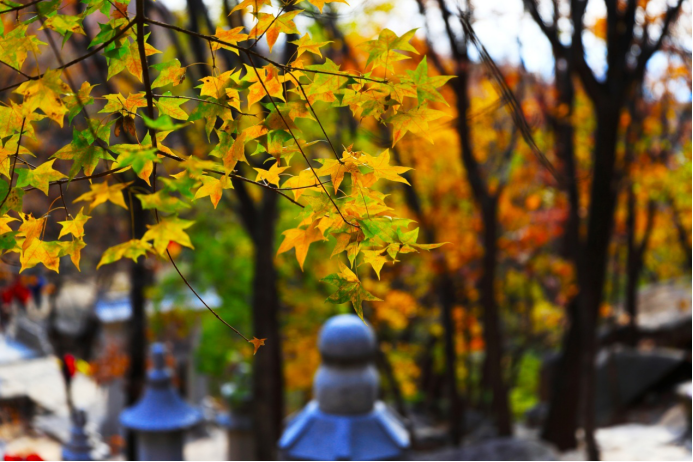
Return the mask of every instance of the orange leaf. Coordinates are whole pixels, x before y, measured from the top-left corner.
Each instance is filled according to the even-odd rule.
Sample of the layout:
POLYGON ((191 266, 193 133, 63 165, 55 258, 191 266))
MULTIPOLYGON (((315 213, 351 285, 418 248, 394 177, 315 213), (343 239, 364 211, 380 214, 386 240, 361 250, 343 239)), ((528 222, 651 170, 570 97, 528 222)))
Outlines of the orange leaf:
POLYGON ((254 355, 256 354, 258 350, 261 346, 265 345, 265 340, 267 340, 266 338, 260 339, 253 337, 253 339, 248 341, 248 342, 253 344, 254 346, 254 355))

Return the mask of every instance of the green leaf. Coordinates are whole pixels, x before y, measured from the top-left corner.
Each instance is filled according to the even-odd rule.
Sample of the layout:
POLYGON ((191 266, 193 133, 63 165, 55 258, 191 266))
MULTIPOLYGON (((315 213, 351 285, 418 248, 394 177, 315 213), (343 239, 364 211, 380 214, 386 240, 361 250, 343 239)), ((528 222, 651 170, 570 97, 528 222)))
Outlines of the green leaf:
POLYGON ((383 301, 364 289, 358 277, 348 267, 339 261, 340 273, 331 274, 321 280, 337 286, 338 290, 328 297, 326 301, 337 304, 345 303, 351 301, 355 311, 364 323, 362 301, 383 301))
POLYGON ((162 63, 152 65, 151 67, 159 71, 159 74, 152 84, 152 88, 157 88, 171 84, 174 86, 181 84, 185 79, 186 68, 182 68, 179 59, 174 59, 174 60, 162 63))

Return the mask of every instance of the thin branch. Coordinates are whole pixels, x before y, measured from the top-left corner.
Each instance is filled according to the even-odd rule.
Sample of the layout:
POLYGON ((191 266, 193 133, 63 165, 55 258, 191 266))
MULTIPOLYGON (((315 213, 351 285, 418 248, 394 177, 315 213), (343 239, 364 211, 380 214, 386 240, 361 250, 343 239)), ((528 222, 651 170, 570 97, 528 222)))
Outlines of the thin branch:
POLYGON ((12 191, 12 183, 13 183, 16 164, 18 158, 19 150, 21 145, 21 141, 24 131, 24 127, 26 119, 27 118, 23 118, 18 140, 17 145, 16 151, 12 165, 10 175, 10 181, 8 187, 8 191, 6 195, 0 204, 0 209, 3 207, 12 191))
POLYGON ((244 113, 229 105, 194 97, 174 95, 153 94, 153 96, 160 98, 179 99, 190 100, 199 102, 204 103, 211 104, 236 111, 239 115, 258 118, 258 115, 254 114, 244 113))
POLYGON ((332 72, 320 70, 313 70, 305 68, 297 68, 282 64, 248 48, 243 47, 221 40, 216 37, 195 32, 173 25, 146 18, 145 21, 149 24, 171 29, 183 33, 206 40, 211 41, 242 51, 248 55, 252 55, 269 63, 285 71, 295 71, 312 73, 316 74, 331 75, 340 77, 351 78, 378 83, 388 84, 389 82, 385 79, 378 79, 365 77, 346 73, 332 72))
POLYGON ((26 8, 34 5, 39 3, 44 0, 35 0, 31 2, 27 4, 26 4, 0 11, 0 14, 2 14, 15 11, 19 11, 26 8))
POLYGON ((210 307, 206 303, 195 290, 188 281, 182 273, 176 264, 171 255, 168 249, 166 251, 170 261, 181 278, 188 287, 194 294, 198 299, 216 318, 242 338, 247 342, 251 341, 247 338, 239 331, 223 319, 210 307))
POLYGON ((305 99, 310 109, 319 125, 333 152, 337 160, 341 165, 343 162, 339 156, 334 146, 326 132, 309 99, 302 85, 299 80, 295 77, 291 71, 289 71, 289 75, 295 80, 305 99))
POLYGON ((256 75, 264 90, 293 139, 307 164, 311 170, 316 179, 320 184, 323 190, 333 205, 344 222, 354 227, 359 228, 359 224, 354 224, 348 221, 344 216, 332 197, 327 190, 314 169, 295 135, 287 122, 267 88, 254 63, 250 52, 246 52, 246 54, 256 75))

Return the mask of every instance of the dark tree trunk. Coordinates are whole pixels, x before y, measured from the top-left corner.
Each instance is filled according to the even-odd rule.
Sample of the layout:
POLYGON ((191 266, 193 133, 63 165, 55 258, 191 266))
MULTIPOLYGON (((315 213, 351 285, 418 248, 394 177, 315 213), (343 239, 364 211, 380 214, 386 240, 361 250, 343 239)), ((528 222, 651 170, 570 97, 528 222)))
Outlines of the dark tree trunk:
MULTIPOLYGON (((126 377, 125 385, 126 405, 130 406, 136 403, 142 393, 146 379, 146 326, 145 297, 144 292, 147 284, 151 279, 150 271, 146 266, 146 259, 140 258, 137 262, 132 264, 130 272, 130 300, 132 312, 129 322, 129 367, 126 377)), ((132 212, 134 239, 141 239, 145 232, 148 214, 143 208, 139 200, 133 200, 130 204, 132 212)), ((137 453, 135 437, 133 431, 126 431, 126 460, 137 460, 137 453)), ((138 178, 135 182, 136 187, 148 190, 150 185, 138 178)))
POLYGON ((482 204, 482 214, 484 226, 483 235, 484 256, 482 264, 483 272, 480 282, 480 295, 482 308, 483 332, 487 362, 487 373, 493 396, 492 405, 493 415, 500 436, 508 436, 512 434, 512 425, 508 400, 508 394, 502 369, 503 351, 503 340, 498 309, 495 298, 495 284, 498 255, 497 248, 497 210, 498 196, 490 196, 482 204))
POLYGON ((260 349, 255 357, 253 380, 254 402, 253 408, 256 442, 256 455, 259 460, 276 460, 276 443, 280 436, 284 414, 283 391, 283 374, 281 340, 279 326, 279 297, 277 287, 277 273, 274 265, 275 241, 275 231, 277 215, 277 194, 271 191, 265 191, 258 211, 256 227, 252 237, 255 245, 255 267, 253 285, 253 329, 255 337, 268 339, 266 345, 260 349))
POLYGON ((454 284, 448 272, 443 272, 440 277, 439 297, 442 309, 441 314, 441 319, 444 330, 445 372, 449 411, 449 433, 451 441, 453 445, 460 445, 463 430, 462 425, 462 406, 458 391, 457 376, 457 358, 455 344, 455 326, 452 317, 452 311, 455 301, 454 284))

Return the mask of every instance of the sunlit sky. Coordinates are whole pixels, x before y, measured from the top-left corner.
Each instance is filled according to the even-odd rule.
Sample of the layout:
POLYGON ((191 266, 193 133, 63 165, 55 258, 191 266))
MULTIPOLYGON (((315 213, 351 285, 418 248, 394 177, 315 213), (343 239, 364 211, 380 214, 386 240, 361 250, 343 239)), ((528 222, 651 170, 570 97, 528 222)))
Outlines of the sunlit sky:
MULTIPOLYGON (((471 0, 474 10, 474 28, 490 55, 499 63, 518 64, 521 56, 528 70, 549 78, 553 73, 553 59, 549 43, 534 22, 524 10, 522 0, 471 0)), ((448 54, 450 50, 442 18, 434 0, 426 1, 430 11, 426 18, 420 15, 416 0, 349 0, 349 5, 333 3, 339 14, 339 22, 346 26, 359 24, 359 34, 376 36, 379 28, 389 28, 399 35, 416 27, 421 38, 428 32, 431 36, 433 46, 440 54, 448 54), (388 12, 379 5, 394 5, 388 12)), ((599 78, 604 74, 606 66, 604 42, 587 32, 584 37, 587 62, 599 78)), ((691 50, 691 0, 685 0, 676 33, 677 43, 687 50, 691 50)), ((590 0, 586 11, 585 20, 587 25, 593 24, 596 19, 605 16, 604 0, 590 0)), ((648 69, 651 79, 657 79, 666 68, 667 58, 659 52, 650 61, 648 69)), ((671 89, 681 100, 691 100, 691 91, 684 82, 673 83, 671 89)), ((664 10, 673 0, 651 0, 648 5, 648 12, 655 14, 664 10)), ((221 0, 204 0, 213 18, 219 17, 221 10, 221 0)), ((171 10, 183 10, 186 6, 186 0, 162 0, 171 10)), ((551 1, 540 0, 541 10, 547 20, 551 15, 551 1)), ((310 20, 306 18, 302 21, 296 20, 299 29, 306 30, 310 20)), ((569 41, 570 25, 567 20, 567 24, 559 24, 561 30, 566 32, 569 41)), ((451 11, 456 11, 459 2, 446 0, 451 11)), ((658 93, 663 89, 653 86, 652 91, 658 93)), ((251 24, 252 18, 248 16, 246 23, 251 24)))

